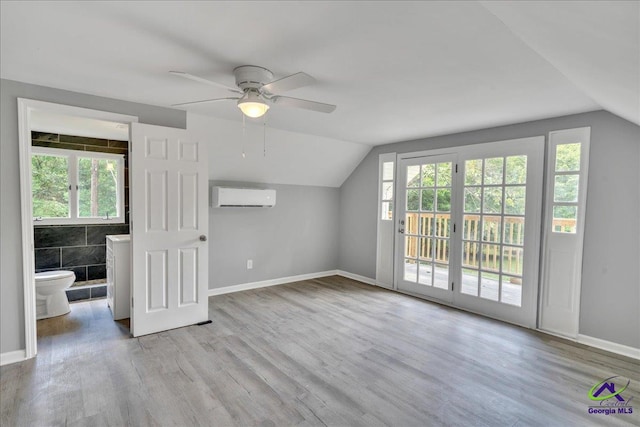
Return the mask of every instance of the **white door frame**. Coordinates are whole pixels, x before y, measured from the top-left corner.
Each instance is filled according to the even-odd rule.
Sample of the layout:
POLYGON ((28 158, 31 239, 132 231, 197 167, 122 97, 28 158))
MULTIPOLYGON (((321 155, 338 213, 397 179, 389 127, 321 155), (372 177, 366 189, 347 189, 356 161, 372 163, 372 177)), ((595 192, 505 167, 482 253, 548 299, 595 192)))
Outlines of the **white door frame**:
POLYGON ((22 260, 24 299, 25 343, 25 359, 34 358, 37 353, 37 333, 36 329, 35 288, 34 236, 32 210, 31 181, 31 115, 32 111, 38 111, 128 124, 138 121, 139 117, 103 111, 65 105, 23 98, 17 98, 18 124, 21 208, 22 260))

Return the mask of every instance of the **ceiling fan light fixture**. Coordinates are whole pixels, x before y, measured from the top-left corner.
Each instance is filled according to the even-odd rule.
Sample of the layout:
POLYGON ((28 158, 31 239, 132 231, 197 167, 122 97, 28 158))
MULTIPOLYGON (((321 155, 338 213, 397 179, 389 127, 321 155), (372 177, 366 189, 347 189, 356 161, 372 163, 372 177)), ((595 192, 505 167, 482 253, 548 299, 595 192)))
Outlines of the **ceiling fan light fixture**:
POLYGON ((242 113, 251 118, 258 118, 263 116, 268 110, 270 108, 269 105, 264 102, 259 95, 253 92, 248 92, 246 97, 241 98, 237 103, 238 106, 242 112, 242 113))

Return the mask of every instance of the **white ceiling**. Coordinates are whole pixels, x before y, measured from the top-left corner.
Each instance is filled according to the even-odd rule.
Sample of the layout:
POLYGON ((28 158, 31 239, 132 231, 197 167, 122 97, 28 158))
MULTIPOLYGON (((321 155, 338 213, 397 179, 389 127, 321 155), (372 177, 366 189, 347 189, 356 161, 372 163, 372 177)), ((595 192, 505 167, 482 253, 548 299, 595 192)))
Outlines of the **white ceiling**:
MULTIPOLYGON (((215 88, 169 75, 168 70, 181 70, 233 86, 232 68, 246 63, 270 68, 277 78, 302 70, 317 78, 317 85, 292 91, 287 95, 338 104, 337 111, 328 115, 274 106, 268 113, 268 125, 272 128, 373 145, 605 108, 640 125, 638 80, 640 75, 639 2, 558 1, 554 2, 265 2, 48 2, 1 2, 0 74, 2 78, 161 106, 227 95, 215 88)), ((241 114, 232 102, 189 108, 192 112, 238 121, 241 114)))

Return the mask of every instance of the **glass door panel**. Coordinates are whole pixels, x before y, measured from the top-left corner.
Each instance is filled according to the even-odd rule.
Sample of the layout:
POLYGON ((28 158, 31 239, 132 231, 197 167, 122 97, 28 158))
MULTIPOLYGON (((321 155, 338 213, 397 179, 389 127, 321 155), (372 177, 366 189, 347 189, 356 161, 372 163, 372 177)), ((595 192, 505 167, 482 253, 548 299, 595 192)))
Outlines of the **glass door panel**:
POLYGON ((401 272, 398 282, 399 289, 415 293, 428 295, 447 300, 451 300, 451 278, 450 265, 452 222, 452 208, 455 160, 452 156, 435 156, 401 161, 399 167, 401 187, 397 188, 398 202, 403 209, 399 223, 399 232, 402 237, 404 250, 398 262, 401 272))
POLYGON ((527 155, 469 159, 464 161, 464 204, 463 209, 462 264, 463 268, 461 293, 468 295, 517 306, 521 305, 522 266, 524 253, 524 234, 526 193, 527 155))

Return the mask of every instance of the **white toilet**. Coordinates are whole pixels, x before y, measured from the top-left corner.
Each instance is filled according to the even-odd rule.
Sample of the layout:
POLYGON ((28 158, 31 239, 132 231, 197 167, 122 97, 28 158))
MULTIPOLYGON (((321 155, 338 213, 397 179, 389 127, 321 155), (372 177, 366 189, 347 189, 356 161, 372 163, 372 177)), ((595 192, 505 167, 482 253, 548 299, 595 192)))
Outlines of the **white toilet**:
POLYGON ((76 277, 73 271, 50 271, 35 274, 36 298, 36 317, 38 320, 62 315, 70 312, 70 308, 67 296, 65 290, 71 286, 74 282, 76 277))

